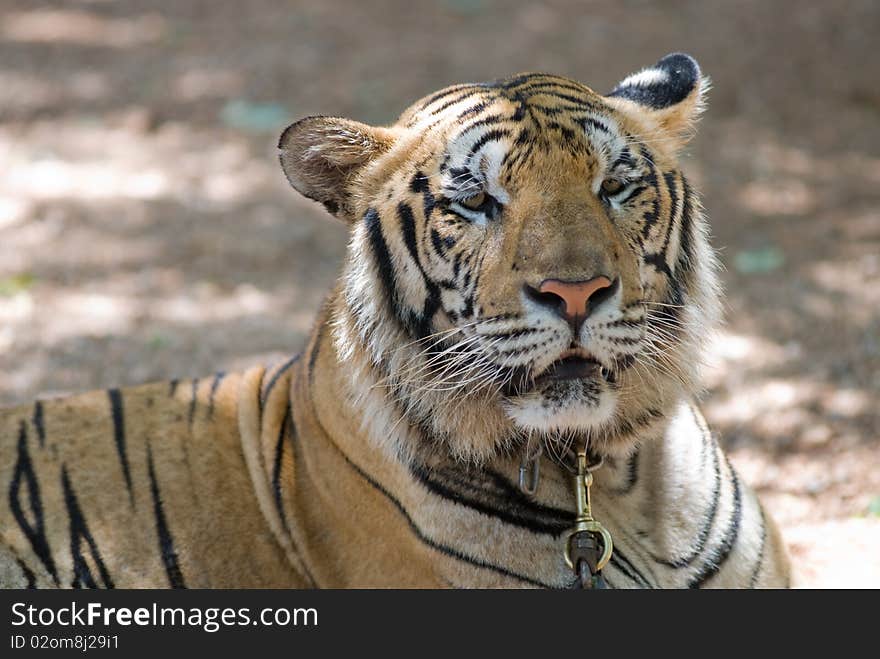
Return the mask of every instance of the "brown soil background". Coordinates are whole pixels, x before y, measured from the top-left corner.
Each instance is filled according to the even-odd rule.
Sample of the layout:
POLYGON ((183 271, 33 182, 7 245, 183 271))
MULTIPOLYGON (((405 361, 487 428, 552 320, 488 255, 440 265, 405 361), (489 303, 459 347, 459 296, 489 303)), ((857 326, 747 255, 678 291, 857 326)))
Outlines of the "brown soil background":
POLYGON ((543 70, 570 76, 606 92, 622 77, 677 49, 694 54, 713 81, 708 110, 683 165, 703 195, 723 264, 728 322, 716 342, 704 408, 734 462, 778 519, 805 586, 880 587, 880 512, 880 450, 880 60, 876 55, 880 8, 877 2, 691 1, 662 2, 449 0, 427 3, 388 0, 367 2, 171 0, 0 0, 0 404, 14 404, 45 395, 233 369, 300 350, 318 303, 333 281, 346 243, 345 228, 288 189, 274 159, 274 140, 287 121, 321 112, 384 124, 415 99, 449 83, 490 79, 522 70, 543 70))

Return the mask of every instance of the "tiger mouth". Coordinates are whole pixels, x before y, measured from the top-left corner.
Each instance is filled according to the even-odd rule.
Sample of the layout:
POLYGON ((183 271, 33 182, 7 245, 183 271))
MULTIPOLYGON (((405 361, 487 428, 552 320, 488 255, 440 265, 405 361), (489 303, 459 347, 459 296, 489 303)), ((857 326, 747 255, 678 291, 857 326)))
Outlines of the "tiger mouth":
POLYGON ((586 380, 595 382, 601 380, 614 387, 617 382, 617 374, 612 370, 602 365, 598 360, 585 350, 576 348, 572 348, 564 352, 553 362, 537 374, 530 373, 528 367, 517 367, 502 389, 503 395, 509 398, 521 396, 532 392, 551 389, 554 385, 565 386, 565 383, 586 380))
POLYGON ((583 350, 572 349, 564 352, 557 360, 552 363, 534 379, 533 383, 536 388, 546 384, 582 379, 593 379, 599 376, 610 383, 613 379, 613 373, 605 367, 591 355, 583 350))
POLYGON ((535 379, 535 385, 538 386, 548 382, 557 382, 576 379, 582 379, 594 377, 599 371, 601 367, 599 363, 593 359, 576 356, 571 356, 560 359, 554 362, 535 379))

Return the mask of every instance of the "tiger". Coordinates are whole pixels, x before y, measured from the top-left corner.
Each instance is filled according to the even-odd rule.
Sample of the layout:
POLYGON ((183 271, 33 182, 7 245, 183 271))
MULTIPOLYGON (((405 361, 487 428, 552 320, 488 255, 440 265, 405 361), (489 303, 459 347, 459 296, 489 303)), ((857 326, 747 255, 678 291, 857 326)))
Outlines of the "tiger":
POLYGON ((97 391, 6 409, 0 418, 0 478, 7 496, 0 506, 0 585, 15 588, 583 588, 598 583, 610 588, 790 587, 791 567, 779 529, 735 470, 699 411, 700 368, 721 313, 718 268, 698 194, 680 170, 679 155, 692 136, 710 83, 693 57, 675 52, 624 79, 605 96, 567 77, 529 72, 485 83, 452 85, 414 102, 391 126, 373 126, 341 117, 308 116, 285 128, 277 146, 281 169, 293 188, 347 225, 350 236, 340 276, 322 306, 303 352, 285 361, 212 376, 97 391), (601 531, 584 537, 601 560, 570 566, 572 530, 585 520, 601 531))

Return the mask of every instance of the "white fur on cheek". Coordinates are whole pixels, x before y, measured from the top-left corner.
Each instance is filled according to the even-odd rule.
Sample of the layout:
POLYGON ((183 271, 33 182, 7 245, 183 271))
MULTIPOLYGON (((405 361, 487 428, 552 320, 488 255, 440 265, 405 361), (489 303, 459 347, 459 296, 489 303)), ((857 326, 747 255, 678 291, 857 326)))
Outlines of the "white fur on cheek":
POLYGON ((500 170, 509 149, 509 145, 495 141, 483 148, 482 152, 481 162, 484 169, 486 180, 488 193, 500 203, 505 204, 509 202, 509 196, 506 190, 502 188, 499 182, 500 170))

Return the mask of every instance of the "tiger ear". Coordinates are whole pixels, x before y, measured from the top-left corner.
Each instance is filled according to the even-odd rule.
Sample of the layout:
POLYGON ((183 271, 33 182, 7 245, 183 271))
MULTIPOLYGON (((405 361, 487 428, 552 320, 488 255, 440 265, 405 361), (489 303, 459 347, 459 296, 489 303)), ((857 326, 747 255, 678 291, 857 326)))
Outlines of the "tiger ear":
POLYGON ((393 145, 394 137, 390 130, 366 125, 349 119, 330 117, 315 116, 302 119, 287 127, 281 136, 278 145, 280 163, 285 175, 292 186, 304 196, 322 203, 329 212, 338 217, 349 220, 354 218, 355 212, 353 182, 367 165, 393 145))
POLYGON ((623 102, 613 102, 625 111, 634 109, 643 116, 647 115, 666 140, 671 136, 676 149, 684 145, 693 134, 696 121, 704 108, 704 97, 710 86, 710 80, 703 76, 695 59, 684 53, 674 53, 664 57, 651 67, 644 69, 625 78, 606 96, 610 99, 619 99, 623 102))

